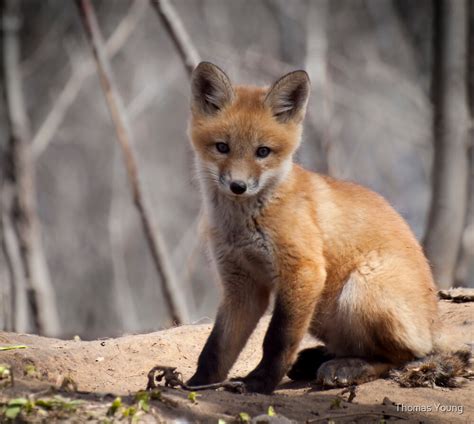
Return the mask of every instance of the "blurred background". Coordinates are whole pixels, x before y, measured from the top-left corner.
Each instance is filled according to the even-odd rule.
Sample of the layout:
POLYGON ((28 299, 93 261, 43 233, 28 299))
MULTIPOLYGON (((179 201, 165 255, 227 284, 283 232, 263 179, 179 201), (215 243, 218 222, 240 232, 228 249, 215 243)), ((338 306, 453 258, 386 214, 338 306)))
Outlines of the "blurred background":
POLYGON ((224 69, 235 83, 270 84, 287 71, 306 68, 313 83, 304 135, 304 142, 295 159, 307 168, 363 184, 384 195, 406 220, 425 247, 439 287, 474 286, 473 103, 474 1, 464 0, 105 0, 100 1, 28 0, 2 0, 0 142, 0 329, 68 337, 94 338, 161 329, 180 321, 191 323, 213 318, 220 292, 197 231, 201 200, 193 173, 193 156, 186 134, 189 111, 189 70, 199 59, 211 61, 224 69), (132 146, 147 216, 143 221, 134 202, 117 130, 121 121, 132 146), (168 284, 171 300, 179 306, 178 317, 170 312, 163 282, 168 284), (119 104, 119 117, 112 121, 109 108, 119 104), (113 82, 112 92, 106 90, 109 76, 113 82), (107 75, 101 79, 99 70, 105 66, 107 75), (148 221, 152 236, 143 231, 148 221), (150 247, 159 247, 154 256, 150 247))

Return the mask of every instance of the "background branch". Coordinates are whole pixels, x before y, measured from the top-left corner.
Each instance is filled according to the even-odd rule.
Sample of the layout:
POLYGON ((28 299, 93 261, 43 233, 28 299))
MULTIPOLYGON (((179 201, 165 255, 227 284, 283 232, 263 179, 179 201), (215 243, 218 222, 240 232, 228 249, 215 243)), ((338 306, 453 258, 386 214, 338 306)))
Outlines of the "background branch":
POLYGON ((201 60, 199 54, 193 44, 190 37, 185 28, 179 16, 174 7, 169 0, 150 0, 152 5, 157 13, 159 17, 176 47, 185 67, 188 77, 201 60))
MULTIPOLYGON (((3 299, 4 305, 4 320, 6 325, 5 330, 21 332, 31 332, 32 330, 29 320, 29 310, 27 296, 27 285, 21 255, 20 248, 10 216, 3 206, 11 203, 4 198, 7 196, 3 196, 0 219, 0 241, 6 265, 8 276, 9 286, 4 288, 4 293, 8 290, 8 297, 3 299)), ((10 190, 3 187, 4 194, 10 190)))
POLYGON ((100 29, 98 25, 93 6, 90 0, 75 0, 80 12, 83 25, 93 52, 104 93, 124 158, 128 177, 132 192, 134 203, 139 213, 145 235, 162 287, 163 296, 171 317, 175 323, 179 324, 187 320, 184 302, 180 301, 174 276, 161 235, 153 221, 140 181, 139 172, 135 155, 131 145, 132 133, 121 98, 117 91, 103 41, 100 29))
MULTIPOLYGON (((19 65, 20 54, 19 29, 20 25, 19 2, 12 0, 4 1, 3 21, 3 64, 7 112, 10 135, 10 152, 11 172, 10 176, 14 190, 14 199, 7 212, 14 228, 19 245, 24 273, 28 287, 28 296, 34 323, 39 334, 56 335, 60 333, 60 327, 55 298, 55 293, 51 283, 49 273, 43 251, 40 233, 40 224, 37 216, 36 197, 34 178, 34 167, 31 158, 29 124, 25 109, 21 76, 19 65)), ((3 225, 10 221, 4 219, 3 225)))
MULTIPOLYGON (((33 138, 32 143, 33 154, 35 159, 39 157, 47 148, 57 131, 69 109, 76 99, 85 80, 92 75, 93 75, 96 69, 93 60, 87 60, 83 61, 79 64, 71 59, 71 75, 58 96, 48 114, 37 131, 33 138)), ((138 23, 147 6, 146 2, 138 1, 133 1, 126 15, 119 24, 107 41, 105 48, 107 53, 107 57, 111 59, 116 55, 127 41, 138 23)))

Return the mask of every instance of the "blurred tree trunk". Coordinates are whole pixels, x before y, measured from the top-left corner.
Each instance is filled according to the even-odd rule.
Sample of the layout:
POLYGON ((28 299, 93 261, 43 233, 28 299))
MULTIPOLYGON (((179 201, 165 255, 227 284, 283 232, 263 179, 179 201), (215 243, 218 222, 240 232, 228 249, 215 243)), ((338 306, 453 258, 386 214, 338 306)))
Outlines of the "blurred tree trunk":
POLYGON ((28 305, 36 331, 40 334, 58 335, 60 328, 55 299, 55 294, 50 281, 48 269, 43 252, 38 217, 36 213, 36 199, 34 166, 31 156, 29 124, 26 115, 21 77, 19 66, 20 56, 19 30, 20 26, 19 2, 15 0, 4 0, 2 5, 3 89, 5 100, 9 142, 3 151, 4 181, 1 187, 2 191, 1 223, 3 251, 10 270, 12 307, 17 315, 15 322, 15 330, 21 330, 25 324, 23 319, 28 305), (25 285, 27 289, 27 306, 24 300, 25 285))
POLYGON ((298 151, 298 158, 304 166, 313 171, 325 173, 330 173, 327 155, 329 147, 329 136, 328 132, 330 112, 330 98, 327 67, 327 61, 328 33, 327 29, 328 21, 328 0, 321 0, 307 8, 305 20, 306 24, 306 38, 305 67, 311 79, 312 93, 309 102, 304 132, 304 142, 298 151))
POLYGON ((467 209, 467 217, 465 227, 462 235, 460 255, 456 268, 455 281, 455 286, 470 287, 474 287, 474 149, 472 143, 473 136, 471 132, 470 163, 469 196, 469 205, 467 209))
POLYGON ((434 49, 432 90, 434 111, 434 127, 435 151, 432 175, 433 181, 433 190, 429 220, 424 245, 433 269, 435 280, 440 288, 447 288, 453 285, 456 265, 466 216, 468 191, 468 130, 469 124, 467 78, 468 51, 467 47, 468 31, 468 17, 467 0, 434 0, 434 49))
POLYGON ((468 48, 468 92, 470 123, 468 149, 469 147, 469 161, 470 172, 468 192, 469 194, 469 204, 467 212, 466 222, 462 238, 461 250, 456 270, 455 284, 458 286, 470 287, 474 287, 474 0, 470 0, 468 4, 469 9, 468 48))

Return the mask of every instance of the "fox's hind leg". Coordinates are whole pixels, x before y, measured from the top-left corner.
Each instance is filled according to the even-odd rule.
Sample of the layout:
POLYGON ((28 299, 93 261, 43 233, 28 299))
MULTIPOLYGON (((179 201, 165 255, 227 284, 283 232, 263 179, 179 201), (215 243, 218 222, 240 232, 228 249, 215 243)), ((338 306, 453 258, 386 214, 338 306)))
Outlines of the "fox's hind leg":
POLYGON ((409 259, 394 257, 387 257, 361 264, 356 270, 352 272, 340 288, 321 298, 316 307, 312 329, 313 335, 324 341, 329 352, 334 354, 336 358, 320 365, 317 374, 317 382, 327 386, 342 386, 366 382, 385 375, 390 369, 429 354, 433 348, 432 330, 436 315, 436 298, 429 279, 420 269, 406 263, 409 259))
POLYGON ((313 380, 316 378, 318 370, 322 364, 334 358, 336 356, 328 352, 326 346, 319 346, 311 348, 305 349, 299 352, 296 360, 287 374, 289 378, 295 381, 308 381, 313 380))

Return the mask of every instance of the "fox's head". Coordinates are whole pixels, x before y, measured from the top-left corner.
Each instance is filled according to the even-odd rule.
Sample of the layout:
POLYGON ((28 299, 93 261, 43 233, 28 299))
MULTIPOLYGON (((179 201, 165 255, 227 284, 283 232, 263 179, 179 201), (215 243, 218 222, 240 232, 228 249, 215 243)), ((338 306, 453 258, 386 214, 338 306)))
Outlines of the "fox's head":
POLYGON ((269 88, 246 86, 233 86, 225 73, 215 65, 202 61, 193 72, 191 85, 192 89, 190 135, 192 143, 197 155, 198 171, 202 179, 227 195, 243 198, 253 196, 270 186, 274 185, 283 179, 291 167, 293 154, 301 141, 302 125, 310 90, 310 82, 307 73, 303 71, 292 72, 279 79, 269 88))

